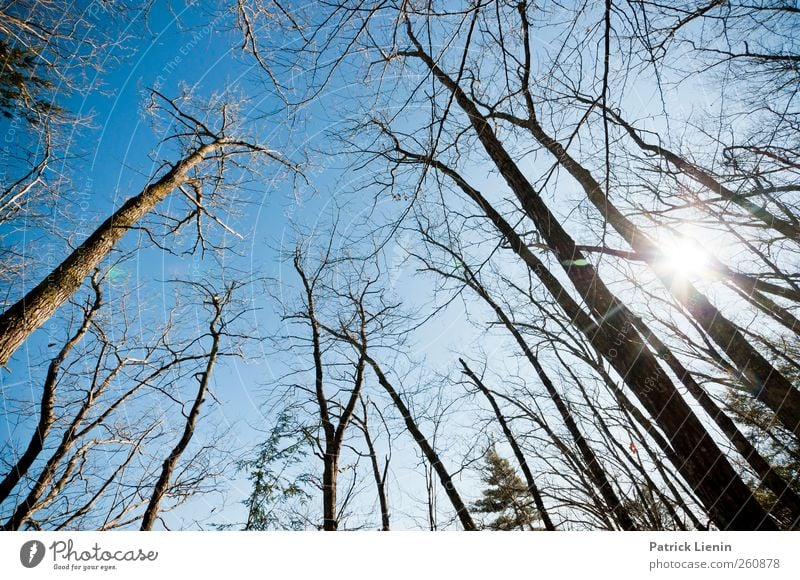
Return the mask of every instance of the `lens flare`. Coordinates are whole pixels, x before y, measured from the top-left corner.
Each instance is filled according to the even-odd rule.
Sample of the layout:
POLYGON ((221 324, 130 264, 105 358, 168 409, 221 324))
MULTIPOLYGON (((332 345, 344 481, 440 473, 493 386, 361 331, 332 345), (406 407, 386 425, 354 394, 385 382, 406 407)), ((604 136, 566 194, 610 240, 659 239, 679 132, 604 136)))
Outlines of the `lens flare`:
POLYGON ((707 254, 696 244, 690 240, 682 238, 662 246, 663 259, 662 262, 662 267, 670 273, 685 278, 700 276, 708 270, 709 262, 707 254))

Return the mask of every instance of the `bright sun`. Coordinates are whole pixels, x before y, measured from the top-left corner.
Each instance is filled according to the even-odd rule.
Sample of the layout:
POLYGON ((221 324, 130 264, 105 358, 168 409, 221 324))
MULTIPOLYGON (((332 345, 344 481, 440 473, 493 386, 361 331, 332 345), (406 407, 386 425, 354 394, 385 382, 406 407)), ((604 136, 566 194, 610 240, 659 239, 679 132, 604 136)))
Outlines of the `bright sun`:
POLYGON ((687 239, 678 239, 662 246, 662 250, 664 258, 663 265, 670 273, 683 277, 689 277, 701 275, 708 269, 708 258, 706 253, 695 243, 687 239))

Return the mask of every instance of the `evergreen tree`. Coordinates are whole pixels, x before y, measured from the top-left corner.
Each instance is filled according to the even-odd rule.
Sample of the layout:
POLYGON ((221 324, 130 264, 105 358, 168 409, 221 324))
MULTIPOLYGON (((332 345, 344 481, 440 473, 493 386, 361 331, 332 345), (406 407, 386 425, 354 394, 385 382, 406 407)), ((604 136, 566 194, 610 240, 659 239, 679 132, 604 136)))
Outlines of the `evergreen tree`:
POLYGON ((248 518, 244 529, 260 531, 269 530, 305 530, 309 522, 302 514, 303 508, 312 497, 305 487, 311 484, 313 477, 305 472, 298 474, 293 467, 301 464, 308 452, 309 441, 307 432, 298 423, 291 409, 284 409, 280 414, 268 438, 259 448, 256 457, 239 463, 239 469, 246 472, 252 486, 251 495, 243 502, 248 510, 248 518))
POLYGON ((482 480, 488 487, 482 492, 483 498, 473 503, 472 509, 479 513, 496 515, 495 519, 485 524, 485 529, 494 530, 530 530, 539 529, 533 525, 540 519, 533 500, 524 481, 519 477, 509 461, 499 455, 493 446, 487 450, 482 480))

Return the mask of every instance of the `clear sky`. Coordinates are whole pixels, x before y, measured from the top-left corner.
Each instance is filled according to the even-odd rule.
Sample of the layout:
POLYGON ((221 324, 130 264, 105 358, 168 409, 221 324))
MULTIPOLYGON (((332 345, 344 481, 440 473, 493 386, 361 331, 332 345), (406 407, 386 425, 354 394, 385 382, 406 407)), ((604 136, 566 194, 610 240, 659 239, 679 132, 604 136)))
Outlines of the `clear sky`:
MULTIPOLYGON (((131 18, 121 28, 122 45, 109 54, 102 72, 77 93, 63 99, 63 107, 91 123, 70 135, 71 147, 59 168, 69 179, 69 185, 46 210, 45 224, 23 221, 17 234, 6 235, 3 243, 24 245, 38 235, 41 255, 10 289, 8 304, 34 285, 67 254, 64 237, 54 236, 46 229, 64 215, 72 217, 68 238, 74 246, 128 197, 137 194, 163 161, 176 161, 177 149, 160 141, 175 129, 146 111, 151 87, 171 98, 187 92, 200 101, 218 96, 223 89, 240 98, 250 132, 297 163, 310 147, 320 149, 320 158, 310 159, 311 184, 298 184, 287 178, 249 182, 232 196, 243 203, 220 210, 224 222, 244 238, 240 240, 218 229, 211 235, 234 243, 235 252, 224 255, 224 267, 253 282, 244 291, 253 311, 249 327, 265 342, 247 344, 248 361, 232 359, 223 362, 215 373, 214 392, 219 401, 208 420, 216 425, 214 433, 224 432, 226 447, 239 453, 259 442, 272 424, 277 380, 292 363, 276 353, 267 340, 282 331, 275 301, 266 298, 266 291, 279 296, 297 287, 293 272, 282 265, 281 254, 294 246, 296 223, 324 239, 336 214, 342 236, 356 233, 366 220, 396 215, 405 204, 385 199, 354 205, 350 202, 361 177, 340 172, 345 158, 324 163, 321 153, 333 143, 342 117, 326 103, 339 101, 350 88, 344 83, 330 84, 331 100, 324 95, 305 109, 302 120, 295 122, 280 115, 280 103, 265 86, 262 73, 241 50, 241 35, 231 14, 213 12, 200 2, 191 6, 157 1, 145 17, 131 18)), ((129 293, 127 319, 144 341, 174 306, 175 279, 201 279, 218 267, 212 255, 173 256, 153 247, 142 232, 130 232, 120 246, 125 249, 148 245, 114 268, 104 287, 110 302, 129 293)), ((0 377, 1 397, 0 445, 27 440, 35 420, 34 414, 19 413, 32 401, 36 401, 47 363, 64 341, 66 307, 20 348, 0 377)), ((242 476, 227 472, 226 504, 219 505, 219 495, 195 499, 174 515, 184 526, 214 509, 203 525, 241 523, 244 514, 238 502, 249 490, 242 476)), ((451 366, 450 344, 462 341, 473 330, 454 308, 443 313, 438 324, 426 326, 411 354, 451 366)), ((399 245, 387 251, 393 291, 429 302, 432 287, 422 283, 399 245)), ((417 452, 411 439, 401 435, 394 450, 395 476, 404 479, 403 487, 413 504, 421 499, 422 488, 407 482, 417 452)), ((159 207, 168 213, 173 205, 186 205, 180 196, 173 195, 159 207)), ((397 518, 401 520, 403 500, 396 496, 397 518)), ((188 400, 194 388, 190 380, 183 391, 188 400)), ((196 310, 197 324, 202 325, 202 309, 196 310)))
MULTIPOLYGON (((220 493, 195 498, 166 518, 176 527, 241 524, 248 483, 232 464, 265 438, 285 400, 286 384, 295 381, 307 388, 310 360, 286 349, 304 329, 283 323, 279 303, 297 304, 298 280, 287 258, 299 237, 310 235, 316 248, 323 247, 335 224, 334 255, 364 250, 373 238, 382 238, 418 193, 415 205, 436 227, 453 227, 469 258, 530 286, 531 295, 546 295, 507 248, 498 248, 496 232, 473 205, 429 180, 415 193, 416 168, 396 178, 398 200, 380 187, 386 165, 366 163, 354 153, 373 137, 366 131, 353 130, 352 118, 398 113, 392 128, 412 128, 424 148, 428 121, 448 99, 424 83, 407 108, 404 91, 416 82, 413 57, 388 71, 405 77, 364 80, 368 50, 339 67, 322 93, 302 107, 285 108, 266 75, 248 53, 234 12, 214 10, 216 3, 156 0, 146 14, 93 14, 99 23, 113 23, 121 44, 108 53, 101 73, 81 81, 81 90, 62 94, 60 105, 88 123, 78 124, 52 165, 51 179, 63 179, 55 199, 40 203, 0 231, 2 244, 25 250, 27 262, 21 279, 0 282, 6 306, 32 288, 102 221, 181 155, 171 136, 180 129, 162 112, 149 112, 152 88, 169 98, 191 97, 182 103, 195 112, 205 104, 232 103, 243 137, 278 151, 305 171, 305 177, 293 176, 276 164, 247 161, 243 167, 227 166, 225 194, 211 210, 219 221, 206 220, 208 239, 231 246, 228 251, 188 252, 195 240, 191 226, 177 236, 164 236, 165 216, 185 215, 191 205, 180 193, 171 194, 146 221, 155 239, 140 230, 129 232, 104 267, 108 323, 125 322, 132 344, 152 341, 174 311, 179 340, 205 332, 208 314, 201 304, 188 303, 177 280, 246 282, 239 296, 248 314, 237 322, 244 358, 225 358, 216 370, 208 411, 192 445, 219 445, 220 493), (299 365, 306 374, 289 375, 299 365), (176 254, 154 246, 161 242, 176 254)), ((490 360, 489 380, 514 392, 540 388, 530 368, 498 326, 483 334, 495 318, 476 296, 464 291, 414 334, 398 352, 381 351, 383 364, 415 394, 412 406, 429 436, 436 417, 447 415, 447 428, 434 434, 452 466, 478 457, 494 433, 484 403, 441 375, 457 378, 457 356, 490 360)), ((647 65, 635 59, 611 65, 614 102, 641 126, 678 140, 715 142, 698 128, 723 110, 713 82, 665 83, 671 92, 665 97, 647 65), (687 130, 668 131, 666 119, 687 130), (640 71, 621 70, 634 61, 640 71)), ((559 4, 536 5, 558 25, 537 25, 533 45, 543 94, 542 115, 564 138, 576 126, 570 146, 600 176, 604 160, 591 149, 601 145, 600 118, 580 107, 558 109, 573 88, 558 85, 576 81, 582 94, 599 92, 599 57, 564 58, 562 72, 549 69, 570 20, 559 21, 559 4)), ((0 458, 5 459, 32 433, 45 367, 63 343, 74 308, 64 307, 20 348, 0 376, 0 458)), ((533 185, 578 243, 627 247, 590 206, 584 190, 564 171, 551 171, 554 158, 509 132, 509 145, 525 173, 540 179, 533 185)), ((422 251, 418 233, 400 227, 381 255, 388 291, 407 307, 429 312, 453 298, 454 287, 417 271, 421 263, 409 259, 408 249, 422 251)), ((424 526, 424 478, 413 440, 401 425, 394 432, 391 488, 393 516, 399 527, 424 526)), ((595 253, 590 256, 613 291, 654 319, 667 313, 669 293, 648 267, 595 253)), ((442 155, 457 157, 467 178, 523 230, 534 228, 480 147, 465 130, 442 155)), ((658 204, 646 186, 664 184, 671 196, 680 184, 663 175, 641 185, 636 174, 652 166, 646 154, 629 154, 623 133, 617 129, 611 149, 621 193, 613 195, 625 212, 658 204)), ((182 425, 177 400, 190 401, 196 384, 190 374, 179 384, 161 385, 168 396, 132 400, 119 414, 130 422, 163 419, 165 435, 150 460, 156 466, 182 425)), ((673 251, 674 271, 685 267, 700 245, 732 263, 742 244, 716 247, 719 225, 676 223, 699 243, 673 251)), ((491 288, 534 323, 556 328, 529 296, 495 275, 491 288)), ((586 26, 586 46, 599 35, 600 9, 589 2, 574 26, 586 26)), ((467 501, 479 495, 474 463, 460 475, 467 501)), ((8 119, 0 120, 0 133, 21 148, 23 134, 8 119)), ((372 481, 365 476, 356 484, 365 504, 375 501, 372 481)), ((478 54, 469 65, 490 72, 500 57, 478 54)), ((283 81, 302 87, 312 72, 294 67, 283 81)), ((443 132, 460 132, 463 115, 454 105, 443 132)), ((351 523, 378 521, 367 504, 351 523)), ((458 58, 458 35, 444 58, 448 67, 458 58)), ((697 284, 711 295, 722 285, 710 278, 697 284)), ((647 233, 660 242, 671 236, 647 223, 647 233)), ((531 242, 544 260, 557 261, 544 245, 531 242)), ((676 326, 693 333, 675 308, 676 326)), ((371 392, 380 405, 390 406, 375 387, 371 392)), ((66 376, 64 390, 82 386, 66 376)), ((541 434, 531 427, 529 440, 538 443, 541 434)), ((550 402, 530 397, 548 413, 550 402)), ((93 10, 103 3, 77 2, 93 10)), ((441 513, 451 512, 442 494, 441 513)), ((750 315, 749 311, 734 311, 730 318, 750 315)), ((486 77, 497 82, 499 66, 486 77)), ((596 426, 585 425, 590 439, 596 426)), ((87 286, 75 298, 85 299, 87 286)))

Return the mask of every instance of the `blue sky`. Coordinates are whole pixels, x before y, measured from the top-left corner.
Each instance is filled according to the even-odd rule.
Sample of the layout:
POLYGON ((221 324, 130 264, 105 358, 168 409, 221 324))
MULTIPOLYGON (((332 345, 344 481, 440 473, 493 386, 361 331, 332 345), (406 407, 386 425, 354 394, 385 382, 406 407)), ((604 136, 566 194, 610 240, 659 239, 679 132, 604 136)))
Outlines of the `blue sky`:
MULTIPOLYGON (((107 57, 104 72, 92 79, 84 94, 75 94, 61 104, 73 114, 91 119, 91 125, 70 137, 75 146, 60 169, 69 173, 71 185, 48 211, 48 225, 65 213, 74 217, 74 243, 79 243, 92 229, 127 198, 138 193, 163 160, 176 161, 175 147, 159 148, 159 141, 173 129, 163 124, 154 128, 145 108, 149 99, 148 88, 156 88, 171 98, 179 95, 184 87, 200 99, 210 97, 223 86, 246 86, 243 76, 250 68, 242 62, 230 15, 218 18, 197 7, 177 11, 163 2, 156 2, 146 18, 132 19, 120 34, 128 39, 107 57)), ((17 401, 34 400, 49 358, 60 346, 63 335, 63 320, 57 315, 20 349, 0 377, 6 419, 0 427, 0 439, 24 439, 30 434, 30 419, 18 429, 17 401)), ((193 257, 175 258, 153 248, 142 251, 115 269, 113 283, 104 288, 109 295, 126 290, 165 313, 173 305, 172 287, 163 281, 199 274, 214 267, 193 257)), ((260 402, 253 388, 271 374, 267 364, 253 365, 222 365, 216 377, 224 404, 214 411, 220 424, 236 423, 235 436, 245 432, 236 447, 253 444, 255 435, 245 425, 258 423, 260 402)), ((270 238, 281 240, 284 211, 291 204, 281 197, 286 191, 274 192, 264 185, 263 195, 239 219, 250 247, 244 249, 240 269, 251 264, 253 269, 278 268, 276 256, 265 244, 270 238), (265 230, 270 235, 254 233, 265 230)), ((66 255, 64 240, 44 234, 39 246, 43 253, 26 276, 11 288, 15 299, 34 284, 66 255)), ((31 222, 23 223, 17 234, 4 237, 4 243, 22 244, 43 233, 31 222)), ((144 239, 133 233, 124 238, 123 247, 132 248, 144 239)), ((140 324, 153 325, 152 312, 141 312, 140 324)), ((272 326, 277 321, 262 310, 261 315, 272 326)), ((171 198, 164 206, 177 202, 171 198)))
MULTIPOLYGON (((368 115, 370 98, 391 111, 395 94, 370 96, 377 83, 358 83, 347 76, 365 62, 356 60, 337 72, 320 96, 290 117, 252 58, 242 51, 242 38, 232 13, 214 13, 203 3, 169 5, 157 0, 145 18, 130 18, 121 28, 122 45, 109 54, 104 73, 87 81, 86 90, 64 99, 65 108, 92 121, 74 133, 66 159, 58 167, 67 180, 55 202, 34 208, 45 215, 44 221, 18 221, 2 243, 26 246, 35 237, 35 253, 23 280, 11 285, 8 302, 14 301, 56 265, 68 251, 65 237, 74 245, 157 173, 162 161, 175 162, 181 152, 170 142, 160 145, 175 129, 165 116, 147 112, 150 87, 172 98, 188 92, 193 105, 222 98, 238 104, 245 136, 282 152, 289 161, 303 164, 308 180, 292 179, 268 163, 227 172, 230 188, 225 204, 213 210, 242 240, 209 221, 209 237, 231 243, 233 252, 173 256, 153 246, 143 232, 129 232, 120 247, 124 252, 143 247, 113 269, 105 287, 111 302, 125 298, 128 310, 117 312, 143 341, 157 331, 175 305, 176 279, 230 276, 249 283, 241 297, 252 310, 243 325, 255 340, 245 344, 247 360, 226 359, 215 373, 214 393, 219 399, 208 418, 211 429, 199 437, 198 444, 216 437, 234 452, 245 450, 264 437, 277 410, 276 393, 285 387, 281 379, 299 360, 268 342, 285 331, 274 297, 290 300, 297 287, 296 275, 282 257, 296 244, 296 225, 323 245, 335 216, 340 220, 334 252, 345 252, 344 241, 395 219, 407 206, 409 200, 396 201, 371 182, 373 165, 356 171, 349 151, 370 136, 350 130, 346 114, 368 115), (68 230, 53 233, 64 222, 68 230)), ((423 393, 414 401, 422 416, 433 412, 442 383, 436 373, 453 373, 457 355, 501 354, 492 360, 491 380, 510 383, 531 374, 498 332, 480 333, 481 325, 494 318, 467 291, 413 336, 406 352, 386 353, 382 363, 423 393)), ((37 395, 46 363, 63 342, 69 308, 64 308, 20 349, 0 377, 5 422, 0 421, 0 443, 29 437, 37 395)), ((442 304, 450 294, 435 292, 436 282, 414 272, 420 265, 408 260, 405 249, 420 243, 412 231, 402 231, 385 249, 389 289, 410 306, 442 304)), ((573 180, 562 172, 543 191, 548 203, 582 244, 599 240, 598 218, 573 180)), ((416 448, 404 431, 395 438, 393 508, 402 523, 415 522, 410 515, 423 492, 416 448)), ((174 522, 234 523, 243 519, 240 501, 248 491, 241 475, 225 473, 225 506, 218 504, 219 495, 197 498, 171 516, 174 522)), ((455 441, 451 462, 477 452, 491 433, 475 428, 477 401, 452 388, 441 401, 455 402, 442 445, 455 441)), ((664 129, 660 98, 650 74, 645 69, 620 93, 619 102, 642 127, 664 129)), ((702 86, 686 83, 670 89, 667 101, 671 118, 700 123, 722 107, 702 86)), ((467 177, 512 216, 518 207, 480 150, 464 155, 467 177)), ((637 307, 650 300, 623 275, 634 270, 646 289, 665 294, 659 283, 643 268, 602 258, 605 279, 637 307)), ((454 219, 461 241, 476 261, 487 257, 489 234, 474 225, 484 222, 474 216, 454 219)), ((413 127, 426 124, 429 103, 423 97, 403 113, 396 126, 413 127)), ((202 331, 206 314, 200 306, 181 309, 181 329, 202 331)), ((546 174, 553 160, 546 155, 528 154, 519 164, 532 175, 546 174)), ((501 249, 491 265, 523 280, 528 273, 501 249)), ((175 193, 159 206, 161 212, 177 215, 186 210, 187 201, 175 193)), ((534 44, 546 61, 551 31, 542 28, 534 44)), ((598 82, 596 63, 587 58, 583 65, 586 85, 598 82)), ((191 232, 163 242, 181 251, 193 242, 191 232)), ((460 197, 441 194, 457 211, 474 212, 460 197)), ((177 419, 174 407, 158 402, 150 412, 177 419)), ((463 488, 469 499, 477 493, 473 470, 463 488)), ((541 316, 523 297, 510 296, 524 307, 526 315, 541 316)), ((602 159, 590 156, 589 162, 600 175, 602 159)), ((307 70, 291 70, 302 87, 307 70)), ((192 396, 192 380, 181 387, 185 398, 192 396)), ((694 129, 681 137, 704 141, 694 129)), ((596 25, 599 21, 591 10, 583 18, 596 25)), ((388 78, 384 86, 413 80, 388 78)), ((9 136, 9 121, 1 121, 0 130, 9 136)), ((397 181, 410 190, 414 177, 397 181)), ((694 228, 692 234, 709 236, 708 229, 694 228)), ((611 232, 605 242, 616 245, 619 238, 611 232)), ((424 207, 426 190, 421 192, 418 205, 424 207)), ((634 162, 620 173, 637 171, 634 162)), ((413 64, 401 71, 413 75, 413 64)), ((564 117, 583 114, 572 109, 564 117)), ((132 418, 143 409, 130 408, 132 418)))
MULTIPOLYGON (((187 90, 197 100, 212 99, 224 87, 242 97, 249 130, 294 162, 308 146, 326 148, 329 133, 336 134, 342 118, 336 108, 325 105, 347 97, 348 83, 333 82, 327 93, 304 110, 302 121, 294 126, 278 113, 281 103, 264 88, 263 75, 241 51, 241 37, 230 14, 215 14, 202 7, 168 6, 157 1, 146 18, 131 19, 121 34, 127 39, 107 59, 104 72, 91 80, 87 90, 63 100, 64 107, 91 122, 70 136, 73 146, 61 168, 69 176, 70 186, 47 211, 48 217, 43 228, 33 222, 23 223, 19 233, 5 237, 5 242, 25 245, 32 235, 41 236, 42 259, 36 260, 22 282, 11 289, 15 298, 34 285, 63 258, 67 249, 63 239, 49 235, 46 229, 65 213, 73 217, 71 244, 77 244, 127 198, 139 192, 163 160, 175 161, 178 153, 173 146, 159 147, 162 138, 174 130, 160 118, 153 119, 146 110, 151 87, 172 98, 187 90)), ((290 179, 263 180, 233 194, 247 200, 232 216, 222 211, 219 217, 245 238, 241 241, 227 235, 240 256, 226 255, 223 262, 246 277, 269 277, 270 290, 278 295, 297 286, 293 271, 281 267, 280 253, 294 246, 294 223, 324 239, 334 214, 339 214, 342 234, 354 233, 367 219, 397 214, 405 204, 386 200, 354 206, 350 192, 358 188, 362 176, 340 172, 345 158, 327 164, 313 158, 312 184, 296 187, 290 179)), ((215 394, 220 401, 208 419, 226 433, 226 445, 238 451, 255 445, 269 428, 272 417, 264 414, 264 403, 273 399, 277 379, 290 365, 265 344, 248 345, 249 361, 229 360, 222 363, 215 374, 215 394)), ((104 288, 110 298, 129 292, 133 306, 132 328, 144 338, 175 303, 173 279, 200 276, 217 268, 212 256, 173 256, 149 246, 116 267, 104 288)), ((33 418, 19 413, 25 401, 35 401, 47 362, 63 343, 66 306, 17 351, 0 378, 4 407, 0 438, 20 441, 29 436, 33 418)), ((452 308, 442 314, 440 324, 427 326, 412 349, 418 355, 450 365, 450 340, 463 340, 470 327, 452 308)), ((215 508, 215 523, 241 522, 244 514, 238 502, 249 491, 242 476, 229 475, 226 506, 216 505, 220 496, 199 497, 174 516, 185 523, 215 508)), ((398 246, 388 252, 393 289, 408 298, 415 295, 426 301, 431 290, 414 275, 414 266, 404 260, 405 252, 398 246)), ((250 326, 265 338, 280 331, 281 325, 274 303, 264 300, 263 283, 253 283, 245 291, 255 310, 250 326)), ((394 454, 396 464, 414 463, 416 451, 411 440, 400 436, 394 454)), ((132 232, 120 244, 125 250, 148 243, 145 235, 132 232)), ((159 207, 166 211, 185 202, 174 194, 159 207)), ((414 497, 414 486, 405 481, 403 486, 414 497)), ((403 480, 414 472, 398 469, 403 480)), ((396 498, 399 519, 404 501, 396 498)), ((198 312, 197 327, 203 325, 202 312, 198 312)), ((193 385, 187 384, 185 392, 190 397, 193 385)))

